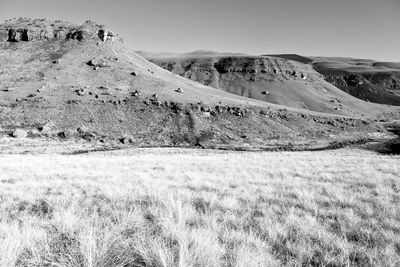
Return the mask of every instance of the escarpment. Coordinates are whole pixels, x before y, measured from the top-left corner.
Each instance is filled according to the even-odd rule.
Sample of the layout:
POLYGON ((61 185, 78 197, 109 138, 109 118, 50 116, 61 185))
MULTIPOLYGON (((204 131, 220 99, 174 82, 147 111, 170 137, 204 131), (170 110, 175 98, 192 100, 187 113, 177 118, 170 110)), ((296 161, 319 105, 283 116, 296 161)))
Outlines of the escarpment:
POLYGON ((8 20, 0 26, 0 42, 27 42, 60 39, 58 40, 68 39, 81 41, 89 39, 99 39, 104 42, 109 41, 114 41, 119 39, 118 35, 104 28, 104 26, 87 20, 83 25, 77 25, 67 22, 59 21, 52 21, 37 19, 34 20, 21 18, 17 19, 8 20))

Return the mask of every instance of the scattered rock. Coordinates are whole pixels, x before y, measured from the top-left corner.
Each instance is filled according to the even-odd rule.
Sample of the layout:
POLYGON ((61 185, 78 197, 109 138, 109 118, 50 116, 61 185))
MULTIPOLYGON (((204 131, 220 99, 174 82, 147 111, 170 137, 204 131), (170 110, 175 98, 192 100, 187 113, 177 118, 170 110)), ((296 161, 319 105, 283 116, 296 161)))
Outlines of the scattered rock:
POLYGON ((26 131, 22 129, 16 129, 12 134, 13 137, 18 139, 22 139, 27 137, 28 134, 27 131, 26 131))

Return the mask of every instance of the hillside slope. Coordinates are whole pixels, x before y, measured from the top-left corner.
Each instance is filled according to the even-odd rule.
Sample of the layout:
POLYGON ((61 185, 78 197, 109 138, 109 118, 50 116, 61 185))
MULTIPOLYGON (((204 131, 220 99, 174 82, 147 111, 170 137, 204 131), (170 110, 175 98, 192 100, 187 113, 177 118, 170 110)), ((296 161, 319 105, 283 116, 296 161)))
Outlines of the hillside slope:
POLYGON ((295 108, 348 116, 357 116, 372 112, 381 112, 387 108, 377 105, 373 105, 360 100, 345 93, 324 80, 323 76, 314 70, 312 66, 294 61, 272 57, 261 57, 236 54, 197 51, 192 53, 183 54, 139 52, 150 61, 168 70, 181 76, 230 93, 262 101, 295 108))
POLYGON ((381 62, 365 59, 344 58, 336 57, 305 57, 297 55, 287 54, 280 55, 270 55, 278 58, 289 59, 308 64, 312 66, 317 72, 323 75, 325 80, 346 92, 358 98, 372 102, 384 104, 396 105, 400 105, 400 63, 390 62, 381 62))
MULTIPOLYGON (((90 21, 80 25, 57 21, 31 20, 12 20, 0 25, 0 134, 11 135, 16 128, 22 128, 28 131, 28 137, 80 138, 106 144, 113 141, 139 146, 160 146, 195 145, 205 147, 238 148, 269 147, 279 143, 297 142, 301 144, 318 140, 344 140, 361 138, 380 129, 372 119, 389 119, 399 112, 392 108, 370 104, 349 106, 343 101, 343 111, 336 114, 355 115, 349 118, 284 107, 255 99, 246 98, 200 84, 171 73, 146 60, 126 47, 119 36, 103 26, 90 21)), ((220 69, 232 67, 229 62, 220 69)), ((259 75, 269 75, 260 71, 259 75)))

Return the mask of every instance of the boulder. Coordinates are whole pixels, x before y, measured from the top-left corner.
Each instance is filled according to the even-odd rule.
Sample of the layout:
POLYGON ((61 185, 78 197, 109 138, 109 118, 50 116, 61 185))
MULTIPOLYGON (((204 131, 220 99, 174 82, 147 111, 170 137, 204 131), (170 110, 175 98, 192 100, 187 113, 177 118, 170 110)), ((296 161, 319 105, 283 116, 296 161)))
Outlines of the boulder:
POLYGON ((12 134, 13 137, 18 139, 22 139, 27 137, 28 134, 27 131, 26 131, 22 129, 16 129, 12 134))
POLYGON ((111 67, 111 66, 108 61, 104 58, 99 56, 100 57, 97 57, 93 59, 86 63, 90 66, 94 66, 96 69, 100 67, 111 67))

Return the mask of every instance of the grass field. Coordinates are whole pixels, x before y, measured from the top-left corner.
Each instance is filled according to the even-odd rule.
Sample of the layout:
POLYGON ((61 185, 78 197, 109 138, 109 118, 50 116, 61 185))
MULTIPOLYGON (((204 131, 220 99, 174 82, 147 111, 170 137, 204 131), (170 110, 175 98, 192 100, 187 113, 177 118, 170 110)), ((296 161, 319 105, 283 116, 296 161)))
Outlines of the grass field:
POLYGON ((205 267, 217 266, 400 266, 400 157, 379 155, 371 152, 353 149, 319 152, 228 152, 182 149, 137 149, 131 150, 75 155, 42 154, 38 155, 0 155, 0 266, 155 266, 205 267))

